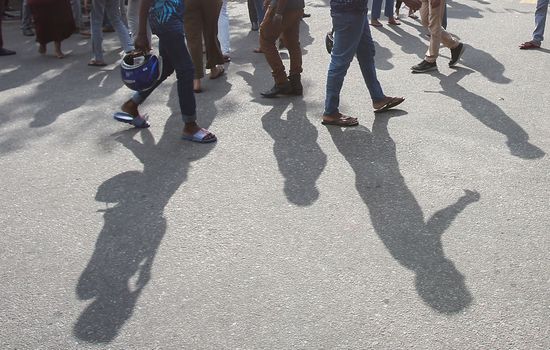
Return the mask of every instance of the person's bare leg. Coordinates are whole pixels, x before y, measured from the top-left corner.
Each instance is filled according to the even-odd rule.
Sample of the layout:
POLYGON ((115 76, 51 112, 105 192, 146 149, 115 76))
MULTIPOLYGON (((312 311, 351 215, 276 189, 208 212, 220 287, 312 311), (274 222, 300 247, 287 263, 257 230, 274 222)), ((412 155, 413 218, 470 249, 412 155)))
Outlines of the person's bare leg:
POLYGON ((121 106, 121 110, 124 112, 129 114, 135 118, 135 117, 139 116, 138 105, 137 103, 136 103, 131 99, 127 101, 121 106))
POLYGON ((55 53, 56 57, 60 59, 65 57, 65 56, 61 49, 61 42, 59 41, 55 41, 54 44, 55 49, 55 53))

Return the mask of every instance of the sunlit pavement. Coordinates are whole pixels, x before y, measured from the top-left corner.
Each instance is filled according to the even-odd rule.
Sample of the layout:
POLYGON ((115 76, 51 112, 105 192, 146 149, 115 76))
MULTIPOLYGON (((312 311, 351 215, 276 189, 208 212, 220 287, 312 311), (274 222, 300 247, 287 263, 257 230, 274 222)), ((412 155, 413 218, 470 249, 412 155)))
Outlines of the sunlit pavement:
POLYGON ((407 97, 398 109, 375 117, 358 65, 352 63, 341 97, 341 112, 359 117, 361 126, 343 129, 321 125, 328 61, 323 35, 331 29, 327 1, 305 1, 312 16, 302 23, 304 97, 264 99, 259 94, 273 85, 264 56, 252 53, 259 34, 250 31, 245 1, 230 2, 233 55, 224 78, 203 81, 203 93, 197 95, 199 122, 217 134, 219 141, 211 146, 180 141, 181 122, 174 76, 167 80, 142 106, 153 127, 140 131, 114 121, 111 116, 131 94, 121 83, 118 67, 120 48, 115 34, 105 35, 107 68, 88 67, 90 40, 76 35, 62 44, 68 55, 64 60, 39 55, 33 38, 22 36, 16 21, 3 23, 5 47, 16 50, 18 55, 0 58, 0 220, 1 234, 0 341, 1 349, 403 349, 550 349, 550 164, 549 160, 550 40, 536 51, 519 51, 518 44, 530 39, 534 24, 534 0, 463 0, 449 3, 449 29, 468 46, 456 69, 448 68, 449 51, 442 48, 438 72, 412 75, 409 68, 421 60, 428 44, 419 22, 402 17, 402 26, 371 27, 376 44, 378 75, 386 94, 407 97))

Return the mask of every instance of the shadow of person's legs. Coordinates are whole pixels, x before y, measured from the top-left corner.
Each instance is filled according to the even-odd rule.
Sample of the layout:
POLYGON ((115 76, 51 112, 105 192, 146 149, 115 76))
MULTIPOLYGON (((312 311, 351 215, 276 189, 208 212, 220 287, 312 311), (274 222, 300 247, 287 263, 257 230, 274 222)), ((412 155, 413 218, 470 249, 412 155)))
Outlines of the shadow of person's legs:
POLYGON ((453 264, 444 254, 441 237, 457 215, 469 204, 479 199, 479 195, 475 192, 469 191, 455 203, 440 211, 426 222, 421 207, 406 184, 396 157, 395 145, 387 130, 388 117, 380 116, 375 119, 372 132, 364 127, 343 130, 331 127, 329 131, 336 146, 355 172, 357 190, 368 209, 374 230, 395 260, 405 267, 415 272, 415 284, 418 294, 425 303, 438 312, 452 314, 461 311, 470 305, 472 298, 465 284, 464 278, 456 269, 453 264))

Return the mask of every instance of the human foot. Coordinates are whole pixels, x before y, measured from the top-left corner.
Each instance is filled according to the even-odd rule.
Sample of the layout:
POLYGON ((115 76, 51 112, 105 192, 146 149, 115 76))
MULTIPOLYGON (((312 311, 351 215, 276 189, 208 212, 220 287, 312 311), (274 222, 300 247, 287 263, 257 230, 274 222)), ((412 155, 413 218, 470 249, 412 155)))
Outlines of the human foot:
POLYGON ((208 143, 216 141, 217 139, 215 135, 206 129, 199 127, 195 121, 190 123, 186 123, 183 129, 182 134, 182 139, 194 142, 203 143, 208 143))
POLYGON ((391 97, 387 96, 383 99, 378 101, 373 101, 373 106, 375 114, 376 113, 378 113, 386 111, 402 103, 405 99, 402 97, 391 97))
POLYGON ((381 27, 383 26, 381 22, 378 21, 378 19, 372 19, 370 24, 375 27, 381 27))
POLYGON ((202 91, 201 84, 201 80, 199 79, 194 79, 193 82, 193 91, 196 93, 201 93, 202 91))
POLYGON ((343 127, 349 127, 358 125, 358 119, 353 117, 347 116, 340 113, 334 113, 336 114, 328 115, 323 115, 322 125, 333 125, 343 127))

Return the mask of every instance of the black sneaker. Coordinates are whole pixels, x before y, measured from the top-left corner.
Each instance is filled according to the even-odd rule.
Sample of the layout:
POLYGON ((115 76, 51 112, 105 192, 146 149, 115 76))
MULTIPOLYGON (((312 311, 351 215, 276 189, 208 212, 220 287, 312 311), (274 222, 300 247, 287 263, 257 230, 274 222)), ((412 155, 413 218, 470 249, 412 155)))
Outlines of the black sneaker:
POLYGON ((437 66, 436 62, 428 62, 424 60, 423 61, 416 65, 412 67, 411 68, 412 71, 416 73, 422 73, 434 70, 437 70, 437 66))
POLYGON ((292 94, 295 95, 299 96, 303 95, 303 87, 301 83, 301 75, 299 74, 293 74, 295 75, 291 75, 288 77, 292 88, 292 94))
POLYGON ((463 44, 459 42, 458 46, 452 49, 451 50, 451 59, 449 62, 449 67, 453 67, 458 61, 462 55, 464 51, 465 48, 463 44))
POLYGON ((279 95, 289 95, 293 94, 293 89, 291 83, 288 81, 281 85, 276 85, 276 84, 268 91, 261 93, 262 96, 267 98, 271 98, 275 97, 279 95))
POLYGON ((16 55, 15 54, 17 53, 14 51, 3 48, 0 48, 0 56, 16 55))

